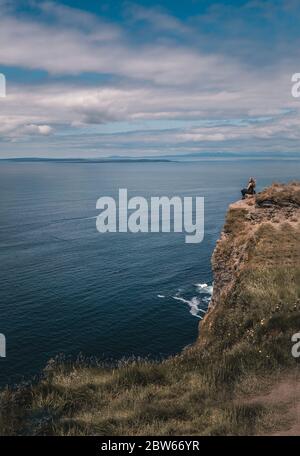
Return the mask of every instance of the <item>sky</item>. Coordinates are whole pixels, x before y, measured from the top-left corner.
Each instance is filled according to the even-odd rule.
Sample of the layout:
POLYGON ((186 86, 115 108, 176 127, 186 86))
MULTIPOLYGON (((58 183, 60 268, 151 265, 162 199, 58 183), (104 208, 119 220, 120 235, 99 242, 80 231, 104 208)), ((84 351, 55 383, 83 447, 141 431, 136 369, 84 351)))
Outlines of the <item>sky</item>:
POLYGON ((115 156, 148 157, 187 155, 200 156, 209 153, 254 155, 267 153, 272 155, 298 153, 300 136, 300 100, 291 97, 292 75, 300 71, 300 2, 296 0, 249 0, 243 1, 177 0, 144 0, 136 1, 100 0, 46 1, 0 0, 0 72, 6 77, 6 98, 0 98, 0 158, 22 157, 83 158, 95 158, 115 156))

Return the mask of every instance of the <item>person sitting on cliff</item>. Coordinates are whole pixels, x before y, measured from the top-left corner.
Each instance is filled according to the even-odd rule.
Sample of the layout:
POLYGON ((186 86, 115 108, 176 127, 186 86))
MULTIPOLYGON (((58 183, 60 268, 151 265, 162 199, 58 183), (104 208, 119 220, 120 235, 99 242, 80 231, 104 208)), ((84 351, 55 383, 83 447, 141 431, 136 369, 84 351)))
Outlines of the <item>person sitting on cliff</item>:
POLYGON ((247 188, 243 188, 241 191, 242 195, 242 199, 245 199, 246 197, 246 195, 252 195, 252 196, 256 194, 255 190, 256 184, 256 182, 254 178, 250 176, 247 188))

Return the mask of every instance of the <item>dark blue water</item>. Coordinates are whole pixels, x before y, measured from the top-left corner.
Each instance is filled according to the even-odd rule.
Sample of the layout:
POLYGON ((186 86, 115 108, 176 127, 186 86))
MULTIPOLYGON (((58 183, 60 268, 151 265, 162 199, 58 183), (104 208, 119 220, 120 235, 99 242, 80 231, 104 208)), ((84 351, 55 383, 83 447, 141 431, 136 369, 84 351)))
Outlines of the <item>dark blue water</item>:
POLYGON ((174 354, 197 338, 199 317, 206 308, 209 297, 208 289, 201 290, 196 284, 212 284, 210 258, 221 229, 228 204, 239 198, 239 191, 250 175, 256 176, 259 188, 273 182, 299 178, 300 161, 205 161, 197 163, 112 163, 102 164, 40 163, 0 163, 0 243, 1 265, 0 288, 0 333, 5 334, 7 341, 7 358, 0 358, 0 384, 17 381, 37 373, 50 358, 60 353, 75 356, 80 352, 87 356, 95 356, 106 359, 134 355, 158 357, 174 354), (96 201, 101 195, 117 197, 119 188, 127 188, 130 196, 205 196, 205 240, 200 244, 185 244, 183 234, 145 234, 119 233, 99 234, 95 227, 96 201))

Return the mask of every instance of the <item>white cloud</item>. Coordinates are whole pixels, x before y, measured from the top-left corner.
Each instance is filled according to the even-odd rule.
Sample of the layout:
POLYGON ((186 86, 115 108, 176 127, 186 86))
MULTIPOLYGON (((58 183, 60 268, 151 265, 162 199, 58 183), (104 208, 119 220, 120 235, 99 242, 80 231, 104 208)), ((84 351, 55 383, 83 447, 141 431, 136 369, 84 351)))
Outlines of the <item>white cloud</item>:
POLYGON ((31 70, 39 69, 49 72, 51 76, 48 82, 43 84, 9 84, 8 96, 1 102, 0 121, 0 137, 7 151, 7 142, 37 141, 51 149, 61 150, 62 145, 79 151, 89 150, 106 155, 124 150, 143 154, 158 153, 210 148, 235 149, 285 146, 294 149, 300 137, 298 126, 300 117, 300 105, 290 95, 290 76, 295 71, 294 64, 283 54, 270 66, 246 65, 244 60, 218 51, 203 52, 203 48, 190 41, 196 29, 158 10, 141 8, 135 8, 129 21, 146 21, 153 33, 153 40, 141 43, 134 41, 128 29, 116 26, 90 14, 50 2, 36 3, 41 15, 38 20, 20 14, 16 15, 0 1, 0 65, 16 66, 31 70), (119 134, 97 134, 95 125, 110 124, 116 122, 152 121, 157 120, 165 121, 169 119, 194 121, 211 119, 231 121, 226 125, 217 122, 214 127, 184 127, 163 131, 144 131, 119 134), (115 76, 106 83, 88 84, 70 82, 69 76, 84 73, 96 73, 115 76), (185 41, 155 39, 164 31, 187 37, 185 41), (254 123, 255 118, 266 116, 265 120, 254 123), (52 75, 59 75, 65 79, 55 79, 52 75), (51 16, 51 22, 43 20, 51 16))
MULTIPOLYGON (((187 46, 171 43, 167 44, 157 43, 139 44, 130 39, 125 30, 118 28, 88 14, 79 12, 71 8, 48 2, 41 5, 43 12, 56 18, 55 22, 51 23, 34 20, 27 17, 15 17, 3 11, 0 17, 0 63, 4 65, 19 66, 31 69, 42 69, 54 74, 79 74, 83 72, 97 72, 116 75, 122 77, 150 81, 157 84, 185 86, 192 83, 206 85, 207 81, 222 82, 224 76, 231 74, 236 67, 236 63, 229 59, 225 60, 221 55, 209 55, 187 46)), ((177 21, 169 17, 170 27, 177 27, 177 21)))
POLYGON ((23 129, 25 133, 33 134, 48 135, 52 132, 53 128, 47 125, 39 125, 31 124, 30 125, 26 125, 23 129))

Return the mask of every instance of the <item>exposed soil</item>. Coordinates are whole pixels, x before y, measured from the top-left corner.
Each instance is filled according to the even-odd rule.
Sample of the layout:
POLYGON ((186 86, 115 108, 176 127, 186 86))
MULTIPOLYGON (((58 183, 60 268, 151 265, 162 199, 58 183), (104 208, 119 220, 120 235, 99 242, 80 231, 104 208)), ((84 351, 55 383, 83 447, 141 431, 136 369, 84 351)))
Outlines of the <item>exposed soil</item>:
POLYGON ((300 371, 296 371, 291 374, 286 375, 270 389, 267 393, 253 397, 244 403, 260 404, 265 407, 275 407, 277 416, 275 429, 264 435, 285 436, 300 436, 300 371))

